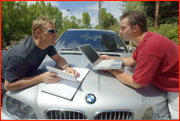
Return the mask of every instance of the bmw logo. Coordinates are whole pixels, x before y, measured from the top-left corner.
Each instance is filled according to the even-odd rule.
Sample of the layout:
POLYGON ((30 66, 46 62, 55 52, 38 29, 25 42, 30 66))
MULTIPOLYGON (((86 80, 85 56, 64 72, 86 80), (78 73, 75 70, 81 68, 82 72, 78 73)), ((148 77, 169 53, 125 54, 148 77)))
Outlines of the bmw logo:
POLYGON ((94 94, 87 94, 85 98, 86 102, 90 104, 93 104, 96 100, 96 98, 94 94))

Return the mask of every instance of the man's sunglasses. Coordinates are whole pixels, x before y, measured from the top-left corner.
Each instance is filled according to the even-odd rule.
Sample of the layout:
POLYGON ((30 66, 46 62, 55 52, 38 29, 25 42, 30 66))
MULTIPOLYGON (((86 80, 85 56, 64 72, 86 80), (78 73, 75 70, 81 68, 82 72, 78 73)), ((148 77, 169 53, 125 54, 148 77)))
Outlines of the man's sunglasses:
MULTIPOLYGON (((49 31, 47 32, 54 34, 52 33, 57 33, 57 30, 42 30, 45 31, 49 31)), ((40 31, 42 31, 41 29, 40 31)))

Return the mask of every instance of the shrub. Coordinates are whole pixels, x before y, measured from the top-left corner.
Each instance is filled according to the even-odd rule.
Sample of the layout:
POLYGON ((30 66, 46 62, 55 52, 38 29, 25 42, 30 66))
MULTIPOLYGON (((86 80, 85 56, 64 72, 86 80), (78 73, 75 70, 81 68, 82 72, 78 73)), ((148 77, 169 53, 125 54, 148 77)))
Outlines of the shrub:
POLYGON ((167 34, 167 38, 168 38, 175 42, 175 43, 179 45, 179 26, 178 26, 174 29, 170 30, 167 34))
POLYGON ((152 32, 158 33, 170 39, 178 45, 179 45, 179 24, 178 26, 175 22, 174 24, 161 24, 155 31, 155 28, 153 27, 149 27, 148 30, 152 32))

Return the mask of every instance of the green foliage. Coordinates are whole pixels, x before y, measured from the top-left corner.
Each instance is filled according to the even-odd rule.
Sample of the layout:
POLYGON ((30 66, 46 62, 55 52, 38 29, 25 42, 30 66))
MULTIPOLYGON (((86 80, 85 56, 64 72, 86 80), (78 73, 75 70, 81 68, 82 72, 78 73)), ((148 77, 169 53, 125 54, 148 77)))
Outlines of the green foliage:
MULTIPOLYGON (((147 24, 148 30, 153 32, 158 33, 170 39, 175 42, 175 43, 179 45, 179 2, 175 1, 160 1, 160 8, 159 13, 160 17, 159 24, 159 28, 155 30, 154 24, 155 22, 155 8, 156 2, 154 1, 128 1, 123 3, 125 3, 125 10, 123 11, 134 11, 136 10, 141 11, 146 15, 147 19, 147 24)), ((136 46, 132 43, 131 42, 132 46, 136 46)))
POLYGON ((126 11, 142 11, 143 9, 142 3, 138 1, 127 1, 125 7, 126 7, 126 11))
MULTIPOLYGON (((160 17, 159 20, 159 24, 163 24, 168 23, 166 24, 177 22, 175 23, 179 23, 179 2, 177 1, 160 1, 159 16, 160 17)), ((155 9, 156 1, 142 1, 143 7, 146 12, 147 17, 155 18, 155 9)))
POLYGON ((167 35, 167 38, 171 39, 173 41, 178 45, 179 45, 179 26, 176 27, 176 28, 169 31, 167 35))
POLYGON ((56 20, 55 24, 55 28, 58 30, 62 28, 62 12, 60 11, 59 10, 57 7, 53 7, 50 2, 46 5, 44 1, 39 1, 41 2, 36 2, 35 4, 31 4, 29 7, 29 12, 32 17, 33 17, 33 21, 35 19, 40 15, 44 15, 48 16, 49 19, 54 19, 56 20))
POLYGON ((156 29, 153 27, 148 28, 148 30, 153 32, 158 33, 170 39, 178 45, 179 45, 179 24, 178 26, 175 22, 174 24, 161 24, 158 29, 154 30, 156 29))
MULTIPOLYGON (((30 19, 34 20, 40 15, 45 15, 50 19, 54 19, 56 20, 55 24, 55 28, 58 30, 62 28, 62 12, 58 10, 60 9, 56 8, 58 7, 54 7, 50 4, 52 3, 47 3, 47 6, 44 1, 39 1, 41 2, 36 2, 35 4, 31 4, 28 8, 28 12, 29 10, 28 14, 29 18, 32 18, 30 19)), ((32 20, 30 23, 32 24, 32 20)), ((30 32, 29 34, 31 34, 30 32)))
POLYGON ((8 47, 10 44, 10 40, 19 40, 21 37, 21 33, 22 35, 24 30, 24 32, 28 32, 29 25, 27 24, 25 24, 27 16, 26 14, 28 11, 27 12, 28 5, 27 7, 27 2, 21 1, 22 2, 8 1, 2 1, 1 4, 1 38, 6 44, 8 47))
MULTIPOLYGON (((7 44, 5 45, 10 45, 10 40, 19 40, 22 36, 23 35, 31 35, 31 28, 33 20, 34 20, 40 15, 44 15, 48 16, 48 18, 56 20, 55 25, 55 26, 58 31, 58 35, 62 34, 62 33, 68 29, 73 28, 91 28, 89 15, 86 11, 82 15, 83 19, 78 19, 74 16, 69 17, 71 18, 66 17, 62 18, 62 13, 57 7, 53 7, 50 3, 45 4, 45 2, 44 1, 36 2, 35 4, 31 4, 28 6, 26 1, 14 2, 16 1, 2 1, 1 4, 1 44, 3 41, 7 44)), ((141 11, 147 16, 147 22, 148 30, 158 33, 170 39, 179 45, 179 3, 176 1, 161 1, 160 4, 160 19, 159 23, 160 25, 159 27, 156 31, 154 27, 155 15, 155 1, 123 1, 123 6, 122 4, 120 10, 125 11, 132 11, 136 10, 141 11), (176 24, 171 24, 173 23, 178 23, 176 24)), ((120 28, 119 24, 112 14, 106 12, 106 8, 102 8, 101 13, 102 26, 103 28, 101 29, 109 29, 114 31, 119 34, 119 30, 120 28)), ((96 29, 97 29, 101 28, 97 24, 96 29)))
POLYGON ((117 22, 117 21, 111 13, 106 13, 106 8, 102 8, 101 13, 101 17, 102 25, 103 29, 106 29, 110 27, 111 26, 115 25, 117 22))
POLYGON ((62 12, 56 7, 51 6, 51 3, 48 3, 46 6, 44 1, 38 2, 35 3, 28 6, 26 1, 14 2, 16 1, 2 1, 1 4, 1 39, 6 43, 6 47, 10 45, 10 40, 15 40, 19 41, 19 39, 23 37, 21 36, 27 34, 27 35, 31 35, 31 28, 33 20, 34 20, 40 15, 44 15, 48 16, 49 19, 56 19, 55 26, 57 29, 61 29, 62 27, 62 12))
POLYGON ((66 17, 63 18, 62 23, 62 30, 60 30, 58 31, 58 35, 60 35, 65 31, 68 29, 72 28, 76 28, 77 29, 82 27, 80 26, 82 22, 81 23, 81 19, 77 19, 75 16, 71 16, 69 19, 67 15, 66 17))
POLYGON ((82 16, 83 18, 83 28, 91 28, 90 22, 90 20, 91 22, 90 17, 88 12, 83 12, 82 16))
POLYGON ((118 34, 119 34, 120 26, 116 24, 117 25, 110 26, 109 29, 117 33, 118 34))
MULTIPOLYGON (((177 1, 160 1, 159 18, 160 16, 159 21, 159 25, 163 24, 167 24, 174 23, 174 22, 179 23, 179 2, 177 1)), ((149 24, 148 22, 149 27, 152 26, 154 26, 155 16, 156 1, 128 1, 123 3, 125 3, 125 5, 122 5, 126 7, 125 8, 123 11, 137 11, 135 10, 142 11, 144 13, 149 21, 148 20, 149 24)))
POLYGON ((154 27, 155 21, 155 19, 150 17, 145 18, 147 19, 147 28, 154 27))

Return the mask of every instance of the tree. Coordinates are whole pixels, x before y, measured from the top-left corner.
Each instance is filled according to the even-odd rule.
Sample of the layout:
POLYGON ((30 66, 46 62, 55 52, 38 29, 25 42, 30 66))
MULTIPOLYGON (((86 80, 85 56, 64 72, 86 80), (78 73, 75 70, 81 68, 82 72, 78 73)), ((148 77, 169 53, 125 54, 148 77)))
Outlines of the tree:
POLYGON ((83 12, 82 16, 83 18, 83 22, 84 28, 91 28, 90 22, 90 20, 91 22, 90 17, 88 12, 83 12))
MULTIPOLYGON (((159 25, 167 23, 167 24, 177 22, 175 23, 179 23, 179 2, 177 1, 162 1, 160 2, 159 11, 159 25)), ((122 5, 122 7, 125 8, 124 11, 134 11, 136 10, 141 11, 146 15, 147 19, 152 21, 153 23, 153 27, 155 23, 155 15, 156 1, 128 1, 126 2, 122 2, 126 4, 122 5)), ((151 23, 150 21, 149 23, 151 23)))
POLYGON ((31 4, 29 7, 29 14, 34 17, 33 19, 33 20, 35 19, 40 15, 45 15, 50 19, 54 19, 56 20, 55 25, 55 27, 57 30, 62 29, 62 12, 60 11, 59 10, 57 7, 53 7, 50 2, 46 5, 44 1, 39 1, 41 2, 36 2, 35 4, 31 4), (34 16, 33 15, 34 13, 34 16))
POLYGON ((122 1, 126 4, 124 5, 125 4, 121 5, 126 8, 125 9, 124 11, 143 11, 143 7, 141 2, 139 1, 122 1))
POLYGON ((49 4, 45 5, 44 1, 34 3, 36 4, 32 4, 29 6, 28 7, 27 2, 23 1, 18 2, 12 1, 2 1, 1 4, 1 39, 5 41, 6 42, 6 46, 9 46, 10 44, 10 40, 16 40, 18 41, 24 34, 31 35, 31 31, 32 21, 38 17, 40 15, 44 15, 48 16, 48 18, 57 20, 56 21, 55 24, 56 29, 62 29, 62 12, 56 7, 51 6, 51 3, 47 3, 49 4))
POLYGON ((179 8, 179 2, 175 1, 162 1, 160 2, 159 13, 159 26, 156 30, 154 26, 155 24, 155 11, 156 1, 126 1, 128 2, 123 2, 124 4, 120 6, 122 7, 120 8, 124 8, 119 10, 126 11, 136 11, 134 10, 142 11, 146 16, 147 20, 147 24, 148 30, 152 31, 153 32, 158 33, 164 36, 165 36, 173 41, 177 44, 179 45, 179 8))
POLYGON ((72 28, 76 28, 76 29, 80 28, 81 23, 81 19, 77 19, 75 16, 71 16, 70 19, 70 27, 72 28))
MULTIPOLYGON (((165 24, 173 23, 175 22, 179 24, 179 2, 177 1, 162 1, 160 2, 159 13, 159 25, 163 24, 167 23, 165 24)), ((146 13, 147 17, 150 17, 154 19, 155 22, 155 10, 156 2, 154 1, 144 1, 142 2, 143 4, 144 10, 145 10, 147 14, 146 13)))
POLYGON ((81 19, 77 19, 75 16, 71 16, 69 19, 67 15, 66 18, 65 16, 62 20, 62 29, 60 33, 61 34, 68 29, 73 28, 77 28, 75 29, 81 28, 81 22, 82 24, 81 19))
POLYGON ((101 16, 102 24, 103 29, 106 29, 110 27, 111 26, 115 25, 117 22, 117 21, 111 13, 106 13, 106 8, 102 8, 101 12, 101 16))
POLYGON ((28 10, 27 2, 23 1, 24 2, 7 1, 2 1, 1 4, 1 39, 5 41, 6 45, 9 46, 10 44, 10 40, 18 40, 20 39, 22 34, 28 32, 29 27, 30 29, 29 23, 26 23, 26 18, 28 10))

